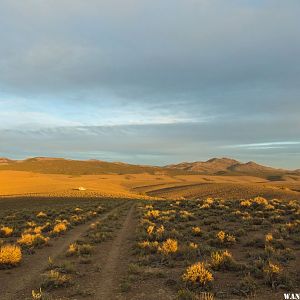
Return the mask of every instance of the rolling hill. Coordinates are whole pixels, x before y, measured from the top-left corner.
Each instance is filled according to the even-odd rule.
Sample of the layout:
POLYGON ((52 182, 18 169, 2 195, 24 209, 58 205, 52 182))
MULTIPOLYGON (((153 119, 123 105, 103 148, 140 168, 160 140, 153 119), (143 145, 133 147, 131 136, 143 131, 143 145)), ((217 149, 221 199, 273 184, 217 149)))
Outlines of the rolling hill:
POLYGON ((117 162, 108 162, 96 160, 88 160, 84 161, 80 160, 74 160, 59 158, 36 157, 23 160, 14 161, 7 159, 2 159, 4 163, 0 163, 0 170, 24 171, 37 173, 50 174, 84 175, 111 174, 138 174, 142 173, 176 175, 185 174, 185 171, 181 170, 151 166, 136 165, 117 162))

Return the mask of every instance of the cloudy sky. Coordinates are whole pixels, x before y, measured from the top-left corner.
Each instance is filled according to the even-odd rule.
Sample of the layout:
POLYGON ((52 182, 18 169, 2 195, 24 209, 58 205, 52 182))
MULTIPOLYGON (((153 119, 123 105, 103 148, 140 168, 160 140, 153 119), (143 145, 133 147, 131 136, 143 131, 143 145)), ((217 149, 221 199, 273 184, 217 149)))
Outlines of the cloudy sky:
POLYGON ((245 161, 251 160, 270 165, 295 169, 300 166, 300 0, 65 0, 64 0, 0 0, 0 156, 19 158, 34 156, 53 156, 85 159, 94 158, 105 160, 161 165, 175 162, 203 160, 218 156, 228 156, 245 161))

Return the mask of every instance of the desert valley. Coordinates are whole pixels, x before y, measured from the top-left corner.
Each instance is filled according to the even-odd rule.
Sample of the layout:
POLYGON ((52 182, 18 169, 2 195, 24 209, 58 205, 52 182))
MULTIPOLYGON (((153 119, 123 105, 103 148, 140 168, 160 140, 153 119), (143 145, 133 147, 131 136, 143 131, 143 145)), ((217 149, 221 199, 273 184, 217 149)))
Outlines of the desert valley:
POLYGON ((299 242, 300 222, 300 172, 266 167, 253 162, 243 163, 227 158, 216 158, 203 162, 183 163, 161 167, 104 162, 95 160, 83 161, 41 157, 22 160, 0 159, 0 205, 1 211, 0 238, 0 289, 1 299, 212 299, 239 299, 253 297, 258 300, 271 295, 280 297, 283 290, 299 287, 300 246, 299 242))

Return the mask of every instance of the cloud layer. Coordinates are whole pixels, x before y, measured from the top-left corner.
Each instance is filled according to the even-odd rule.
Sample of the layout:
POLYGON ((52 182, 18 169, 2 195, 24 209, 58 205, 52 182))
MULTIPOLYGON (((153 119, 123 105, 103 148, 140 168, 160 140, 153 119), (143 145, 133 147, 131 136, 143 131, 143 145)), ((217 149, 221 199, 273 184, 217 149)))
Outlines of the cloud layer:
POLYGON ((300 65, 297 61, 300 54, 300 3, 296 0, 285 1, 273 0, 190 0, 184 1, 90 0, 16 1, 2 0, 0 6, 0 104, 1 130, 0 154, 20 157, 30 155, 57 155, 114 160, 123 159, 132 162, 160 164, 183 160, 198 160, 220 155, 227 155, 281 166, 294 167, 300 157, 299 141, 300 113, 300 65))

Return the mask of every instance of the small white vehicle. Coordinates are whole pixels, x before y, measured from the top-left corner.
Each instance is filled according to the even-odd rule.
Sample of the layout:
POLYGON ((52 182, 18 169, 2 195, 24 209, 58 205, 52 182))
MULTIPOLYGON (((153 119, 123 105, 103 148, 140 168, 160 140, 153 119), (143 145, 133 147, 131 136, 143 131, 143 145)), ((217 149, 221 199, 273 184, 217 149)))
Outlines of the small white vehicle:
POLYGON ((83 187, 78 187, 78 190, 81 191, 85 191, 87 189, 83 187))

